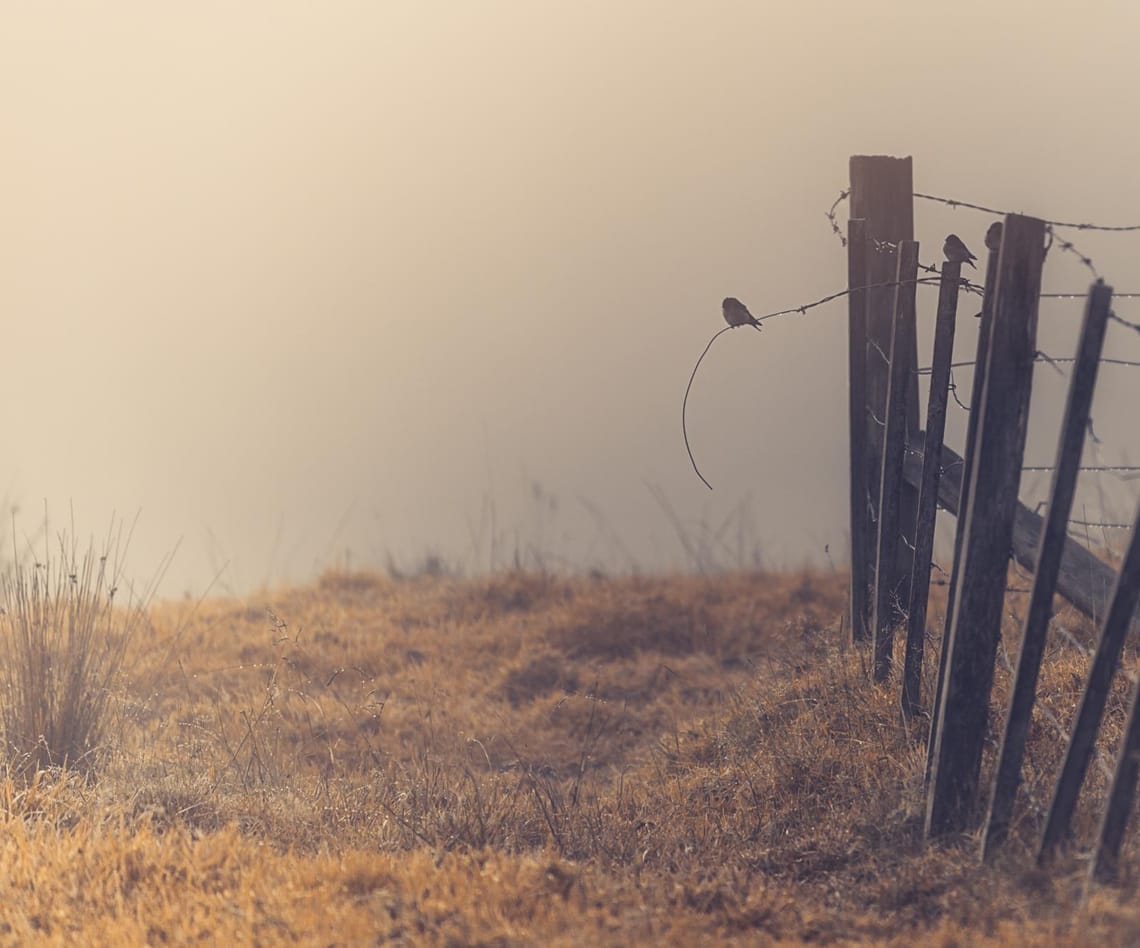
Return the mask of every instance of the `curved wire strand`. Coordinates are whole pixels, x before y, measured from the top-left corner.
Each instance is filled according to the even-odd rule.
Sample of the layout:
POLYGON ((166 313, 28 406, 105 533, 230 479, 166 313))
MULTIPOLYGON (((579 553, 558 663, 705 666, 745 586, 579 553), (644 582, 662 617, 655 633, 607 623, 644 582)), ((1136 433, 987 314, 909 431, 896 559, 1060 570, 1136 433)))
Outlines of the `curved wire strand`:
POLYGON ((695 376, 700 365, 715 341, 720 335, 736 327, 726 326, 715 333, 710 339, 694 366, 684 394, 682 409, 682 432, 687 452, 694 471, 707 488, 713 490, 712 486, 699 470, 689 443, 686 418, 687 402, 695 376))

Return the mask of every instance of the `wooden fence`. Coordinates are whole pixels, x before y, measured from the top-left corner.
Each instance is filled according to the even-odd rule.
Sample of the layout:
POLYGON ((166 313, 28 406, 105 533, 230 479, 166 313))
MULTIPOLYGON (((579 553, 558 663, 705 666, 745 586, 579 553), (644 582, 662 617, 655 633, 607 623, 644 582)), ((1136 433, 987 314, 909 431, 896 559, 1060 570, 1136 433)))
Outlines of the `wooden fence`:
MULTIPOLYGON (((963 283, 960 262, 943 262, 939 275, 921 278, 939 285, 925 424, 919 428, 916 289, 919 282, 919 245, 914 242, 912 160, 859 156, 851 158, 851 218, 848 225, 850 437, 851 630, 855 640, 872 646, 874 680, 889 679, 896 631, 906 630, 900 703, 907 718, 923 707, 921 688, 936 513, 939 505, 958 518, 937 681, 930 703, 925 830, 928 838, 968 829, 981 801, 980 777, 1010 558, 1033 574, 1011 695, 985 813, 981 856, 988 859, 1004 841, 1010 827, 1055 593, 1091 618, 1101 617, 1100 635, 1040 840, 1037 859, 1044 862, 1065 842, 1127 634, 1136 627, 1135 613, 1140 587, 1140 513, 1117 572, 1067 534, 1072 504, 1112 299, 1112 289, 1098 280, 1089 290, 1061 428, 1049 501, 1042 517, 1018 502, 1036 347, 1037 315, 1046 242, 1046 222, 1011 213, 989 234, 971 409, 962 455, 943 443, 958 299, 963 283)), ((1140 771, 1140 685, 1134 687, 1127 724, 1093 858, 1092 873, 1100 881, 1112 880, 1140 771)))

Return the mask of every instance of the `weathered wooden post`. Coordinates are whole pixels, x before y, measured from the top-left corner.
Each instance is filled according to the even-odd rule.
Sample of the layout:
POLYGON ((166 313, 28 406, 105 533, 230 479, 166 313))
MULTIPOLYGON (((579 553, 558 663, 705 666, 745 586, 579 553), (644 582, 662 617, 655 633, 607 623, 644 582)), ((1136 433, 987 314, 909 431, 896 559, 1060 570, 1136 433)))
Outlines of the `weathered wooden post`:
POLYGON ((1127 821, 1132 809, 1140 766, 1140 680, 1132 688, 1127 727, 1120 746, 1109 796, 1099 829, 1097 843, 1090 869, 1090 880, 1100 883, 1116 882, 1120 848, 1127 821))
POLYGON ((1112 289, 1100 281, 1090 289, 1059 439, 1051 491, 1035 566, 1028 610, 1025 618, 1014 683, 995 775, 982 847, 983 859, 989 858, 1007 836, 1018 784, 1041 662, 1043 657, 1055 590, 1060 569, 1101 353, 1111 306, 1112 289))
POLYGON ((869 620, 868 594, 870 586, 869 559, 871 524, 867 473, 868 441, 867 408, 867 292, 856 288, 867 285, 868 249, 864 220, 851 218, 848 223, 848 287, 853 291, 848 295, 849 317, 849 431, 850 461, 850 558, 851 564, 850 625, 853 642, 861 642, 867 638, 867 624, 869 620))
POLYGON ((1140 511, 1138 511, 1128 546, 1121 563, 1114 590, 1079 706, 1073 729, 1048 813, 1038 854, 1038 862, 1045 862, 1068 833, 1072 816, 1093 750, 1096 736, 1110 692, 1112 678, 1117 668, 1140 594, 1140 511))
MULTIPOLYGON (((867 563, 876 563, 877 538, 884 432, 879 422, 885 419, 887 405, 888 367, 883 356, 890 350, 894 291, 890 285, 896 277, 896 248, 901 241, 914 239, 912 159, 881 156, 853 156, 850 160, 850 217, 864 220, 868 248, 865 301, 867 346, 865 423, 867 427, 865 469, 872 509, 868 515, 867 563)), ((886 580, 891 587, 900 587, 898 576, 903 576, 904 602, 911 569, 910 546, 899 544, 897 560, 886 580)), ((913 542, 913 526, 918 493, 907 485, 900 503, 901 520, 907 541, 913 542)), ((917 399, 908 399, 907 427, 913 436, 917 434, 917 399)), ((912 342, 909 364, 917 365, 916 342, 912 342)), ((917 391, 917 379, 912 379, 912 387, 917 391)), ((895 618, 896 624, 901 618, 901 611, 895 618)))
POLYGON ((900 616, 904 577, 897 569, 901 529, 900 499, 904 483, 902 472, 907 433, 907 403, 916 366, 911 354, 915 350, 916 290, 919 246, 915 241, 902 241, 898 247, 888 378, 879 502, 874 621, 874 679, 881 682, 889 675, 895 628, 900 616))
POLYGON ((950 627, 959 571, 962 543, 965 530, 965 512, 968 508, 970 485, 969 473, 972 468, 985 373, 992 330, 993 306, 997 282, 999 245, 988 247, 984 295, 977 339, 974 372, 964 452, 958 478, 960 486, 955 532, 955 542, 947 600, 948 606, 943 629, 935 694, 929 726, 925 780, 928 785, 933 767, 938 724, 938 709, 941 703, 949 651, 950 627))
POLYGON ((908 630, 904 666, 903 713, 910 718, 919 703, 930 575, 933 551, 946 410, 960 280, 961 263, 948 261, 942 264, 928 399, 927 420, 923 442, 923 466, 919 496, 908 619, 908 630))
POLYGON ((1037 311, 1044 254, 1044 221, 1010 214, 1004 223, 990 341, 981 403, 972 407, 980 416, 970 478, 970 491, 948 643, 949 652, 942 691, 927 804, 926 831, 928 837, 963 829, 976 795, 992 685, 1023 456, 1036 341, 1037 311))

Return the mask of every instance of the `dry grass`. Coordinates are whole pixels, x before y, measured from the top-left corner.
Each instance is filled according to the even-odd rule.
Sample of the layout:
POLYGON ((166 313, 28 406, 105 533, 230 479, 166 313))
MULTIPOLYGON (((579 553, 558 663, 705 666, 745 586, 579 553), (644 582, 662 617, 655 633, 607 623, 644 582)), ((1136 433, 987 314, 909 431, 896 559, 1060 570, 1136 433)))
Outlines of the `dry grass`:
MULTIPOLYGON (((1131 902, 1140 851, 1127 847, 1125 895, 1102 891, 1081 906, 1079 856, 1044 875, 1027 856, 1062 746, 1050 723, 1033 726, 1025 786, 1010 844, 996 867, 979 868, 973 838, 927 847, 921 841, 923 722, 903 727, 891 689, 869 687, 860 652, 839 648, 845 580, 832 574, 565 580, 515 574, 465 582, 440 576, 396 582, 376 575, 331 573, 315 585, 266 595, 263 608, 227 600, 159 605, 131 639, 126 678, 113 689, 114 737, 95 781, 75 773, 0 782, 0 940, 139 944, 198 940, 261 943, 361 944, 386 939, 432 944, 747 943, 1122 944, 1140 941, 1140 913, 1131 902)), ((1049 654, 1041 685, 1044 701, 1064 726, 1072 718, 1086 661, 1071 644, 1049 654)), ((1106 780, 1094 767, 1077 831, 1087 841, 1106 780)), ((1107 741, 1120 733, 1123 689, 1112 701, 1107 741)), ((999 671, 995 701, 1000 708, 1009 675, 999 671)))

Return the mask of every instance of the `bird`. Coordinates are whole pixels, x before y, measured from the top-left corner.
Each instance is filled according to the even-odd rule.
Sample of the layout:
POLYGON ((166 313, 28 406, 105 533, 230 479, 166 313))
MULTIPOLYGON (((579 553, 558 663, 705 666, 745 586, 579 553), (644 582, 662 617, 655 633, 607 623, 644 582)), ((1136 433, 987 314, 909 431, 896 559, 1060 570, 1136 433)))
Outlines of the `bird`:
POLYGON ((985 245, 988 250, 995 252, 999 250, 1002 238, 1003 226, 1000 221, 996 221, 988 228, 985 238, 985 245))
POLYGON ((754 326, 760 332, 761 327, 759 322, 742 302, 732 297, 728 297, 723 300, 722 307, 724 318, 730 327, 736 327, 746 325, 754 326))
POLYGON ((949 234, 946 239, 943 248, 944 254, 948 261, 968 264, 972 267, 976 266, 972 262, 977 259, 975 256, 955 234, 949 234))

